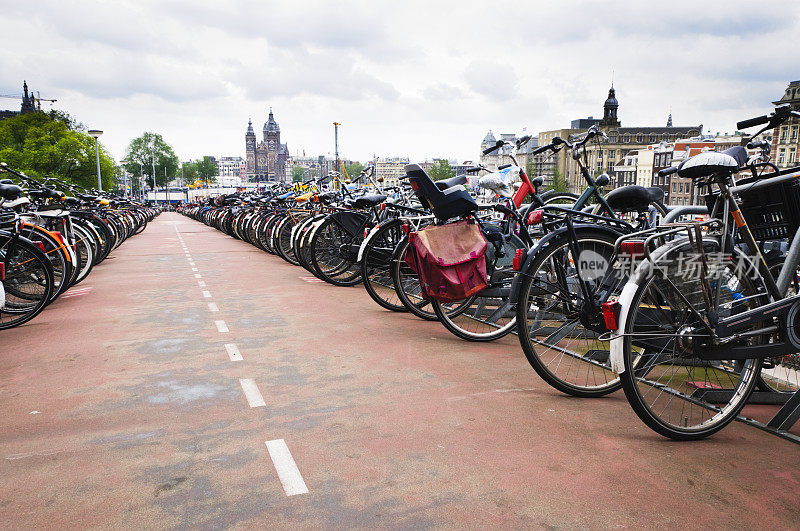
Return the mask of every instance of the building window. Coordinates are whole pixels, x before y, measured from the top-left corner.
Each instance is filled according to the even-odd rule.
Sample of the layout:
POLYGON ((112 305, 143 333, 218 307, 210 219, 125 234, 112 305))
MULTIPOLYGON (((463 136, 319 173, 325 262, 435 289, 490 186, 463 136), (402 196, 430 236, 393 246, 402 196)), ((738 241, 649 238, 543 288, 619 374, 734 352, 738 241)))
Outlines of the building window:
POLYGON ((795 148, 790 148, 789 150, 787 164, 791 164, 795 162, 795 148))
POLYGON ((782 127, 780 133, 780 138, 779 142, 781 143, 785 143, 786 141, 788 127, 782 127))
POLYGON ((798 135, 798 126, 796 125, 791 127, 791 132, 790 141, 793 143, 797 141, 798 135))
POLYGON ((609 159, 614 159, 615 155, 615 150, 610 150, 609 149, 608 154, 609 159))
POLYGON ((669 166, 671 163, 671 153, 666 153, 665 156, 665 163, 664 161, 665 166, 669 166))
POLYGON ((651 134, 650 137, 650 142, 653 143, 657 142, 657 136, 655 134, 651 134))
POLYGON ((778 165, 784 165, 785 161, 785 151, 784 149, 780 149, 778 153, 778 165))
POLYGON ((672 189, 673 193, 676 192, 677 188, 677 184, 678 183, 674 182, 672 184, 672 189))
POLYGON ((627 134, 623 136, 623 143, 629 143, 630 141, 630 135, 627 134))
POLYGON ((643 135, 640 133, 636 135, 636 139, 637 143, 642 143, 643 141, 643 135))

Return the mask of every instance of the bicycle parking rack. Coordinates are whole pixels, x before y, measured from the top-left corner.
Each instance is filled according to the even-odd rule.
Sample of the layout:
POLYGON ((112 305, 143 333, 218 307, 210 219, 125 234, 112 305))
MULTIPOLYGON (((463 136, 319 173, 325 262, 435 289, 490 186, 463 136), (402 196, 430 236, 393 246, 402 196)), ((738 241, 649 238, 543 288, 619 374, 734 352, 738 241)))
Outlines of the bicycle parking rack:
MULTIPOLYGON (((740 415, 737 420, 756 427, 770 433, 800 445, 800 436, 789 432, 789 431, 800 418, 800 390, 798 390, 787 399, 782 407, 767 424, 740 415)), ((763 393, 766 394, 774 394, 781 395, 781 393, 763 393)))
MULTIPOLYGON (((800 445, 800 435, 788 432, 800 418, 800 389, 792 394, 786 393, 755 391, 748 400, 747 405, 782 405, 781 409, 777 412, 769 422, 764 423, 740 414, 735 420, 752 426, 800 445)), ((712 403, 727 402, 734 391, 727 389, 699 389, 693 393, 692 397, 701 398, 712 403)))

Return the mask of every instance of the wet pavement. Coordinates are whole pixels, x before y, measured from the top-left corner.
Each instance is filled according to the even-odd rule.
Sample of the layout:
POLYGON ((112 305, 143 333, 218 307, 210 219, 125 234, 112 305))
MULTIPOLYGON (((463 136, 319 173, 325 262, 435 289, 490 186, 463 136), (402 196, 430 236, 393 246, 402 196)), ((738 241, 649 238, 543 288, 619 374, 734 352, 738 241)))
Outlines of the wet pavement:
POLYGON ((305 271, 176 213, 165 213, 120 248, 85 281, 27 325, 0 333, 0 523, 3 528, 56 527, 538 527, 574 528, 599 527, 797 527, 800 517, 796 494, 800 481, 800 447, 738 422, 699 443, 677 443, 658 436, 639 421, 621 393, 596 401, 565 397, 542 382, 528 365, 514 336, 489 344, 464 343, 439 324, 385 311, 372 302, 361 287, 341 288, 311 281, 305 271))

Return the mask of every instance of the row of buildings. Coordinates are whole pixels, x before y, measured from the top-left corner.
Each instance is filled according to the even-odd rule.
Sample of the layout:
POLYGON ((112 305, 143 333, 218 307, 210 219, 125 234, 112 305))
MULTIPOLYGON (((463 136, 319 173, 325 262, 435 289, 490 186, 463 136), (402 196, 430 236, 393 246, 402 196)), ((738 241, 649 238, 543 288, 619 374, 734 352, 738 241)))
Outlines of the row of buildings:
MULTIPOLYGON (((603 119, 589 118, 573 120, 568 128, 540 132, 515 155, 521 166, 528 168, 529 174, 542 176, 547 186, 554 186, 554 176, 558 176, 570 191, 578 193, 586 186, 576 161, 572 158, 570 150, 563 149, 555 155, 547 154, 535 155, 531 152, 539 146, 549 144, 556 135, 566 140, 572 135, 584 133, 595 124, 609 139, 586 145, 587 165, 594 176, 604 173, 609 175, 611 188, 633 184, 662 187, 666 195, 665 201, 671 204, 690 204, 696 200, 691 181, 676 176, 658 177, 658 170, 678 164, 689 157, 706 150, 722 151, 734 146, 746 144, 750 137, 740 132, 729 135, 703 135, 703 125, 673 126, 671 112, 664 127, 652 126, 623 127, 618 117, 619 103, 612 85, 603 106, 603 119)), ((780 169, 797 165, 800 152, 800 119, 792 118, 785 124, 762 135, 772 143, 772 160, 780 169)), ((791 81, 781 99, 772 102, 775 106, 791 105, 793 109, 800 111, 800 81, 791 81)), ((511 148, 505 148, 488 155, 481 155, 480 163, 491 169, 510 162, 511 148)), ((498 140, 490 130, 481 143, 481 150, 494 145, 498 140)), ((517 137, 513 134, 501 134, 500 139, 514 141, 517 137)))

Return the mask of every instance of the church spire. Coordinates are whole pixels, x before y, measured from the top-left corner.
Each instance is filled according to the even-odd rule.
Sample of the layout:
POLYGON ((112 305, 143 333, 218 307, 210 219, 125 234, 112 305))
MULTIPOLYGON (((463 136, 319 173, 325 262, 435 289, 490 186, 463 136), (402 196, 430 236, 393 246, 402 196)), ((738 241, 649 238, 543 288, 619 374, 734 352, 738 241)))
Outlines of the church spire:
POLYGON ((30 97, 26 80, 24 80, 23 85, 23 96, 21 108, 21 114, 24 114, 36 111, 35 101, 31 93, 30 97))
POLYGON ((604 116, 600 123, 601 126, 612 127, 619 127, 620 125, 617 115, 619 104, 615 94, 615 90, 612 81, 612 85, 608 92, 608 96, 604 103, 604 116))
POLYGON ((671 109, 670 110, 666 127, 670 128, 673 127, 673 120, 672 116, 671 109))

